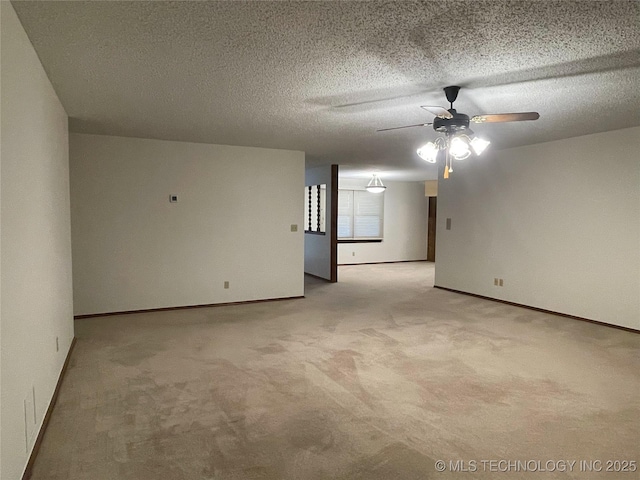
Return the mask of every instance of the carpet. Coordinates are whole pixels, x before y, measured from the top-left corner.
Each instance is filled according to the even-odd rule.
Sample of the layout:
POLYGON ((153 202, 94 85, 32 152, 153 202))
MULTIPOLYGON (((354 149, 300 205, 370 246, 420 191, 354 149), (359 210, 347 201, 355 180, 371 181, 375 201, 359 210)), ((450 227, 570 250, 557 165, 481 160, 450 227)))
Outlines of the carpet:
POLYGON ((77 343, 35 465, 32 479, 110 480, 115 479, 368 479, 571 479, 575 478, 638 479, 638 472, 605 471, 629 469, 640 458, 640 335, 433 288, 434 263, 415 263, 340 267, 337 285, 307 277, 305 299, 83 319, 75 321, 77 343))

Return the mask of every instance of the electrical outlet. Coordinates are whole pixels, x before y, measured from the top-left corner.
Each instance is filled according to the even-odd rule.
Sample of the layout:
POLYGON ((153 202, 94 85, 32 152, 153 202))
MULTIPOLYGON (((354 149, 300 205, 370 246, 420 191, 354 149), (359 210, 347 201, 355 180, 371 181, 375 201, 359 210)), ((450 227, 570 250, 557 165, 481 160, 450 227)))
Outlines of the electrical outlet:
POLYGON ((498 278, 494 278, 494 285, 497 286, 499 285, 499 280, 498 278))
POLYGON ((298 225, 296 224, 291 224, 290 228, 291 230, 291 232, 297 232, 298 230, 298 225))
POLYGON ((225 281, 224 284, 224 289, 229 289, 229 281, 225 281))
POLYGON ((60 337, 56 336, 56 352, 60 351, 59 350, 59 338, 60 337))
POLYGON ((352 256, 355 256, 355 252, 352 252, 352 256))
POLYGON ((173 195, 170 195, 170 202, 173 203, 177 203, 178 201, 178 197, 179 196, 171 194, 173 195))
POLYGON ((499 286, 501 286, 502 288, 503 284, 503 279, 499 279, 499 286))
POLYGON ((451 230, 451 218, 446 218, 446 230, 451 230))

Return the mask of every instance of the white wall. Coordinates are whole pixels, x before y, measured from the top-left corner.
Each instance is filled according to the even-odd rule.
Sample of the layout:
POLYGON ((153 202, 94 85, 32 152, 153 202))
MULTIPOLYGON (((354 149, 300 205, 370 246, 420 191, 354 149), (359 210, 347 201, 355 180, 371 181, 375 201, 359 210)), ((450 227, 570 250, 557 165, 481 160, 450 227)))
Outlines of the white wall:
POLYGON ((73 337, 70 222, 69 217, 69 195, 67 117, 10 3, 3 0, 0 4, 1 29, 1 172, 0 205, 1 299, 0 323, 1 339, 1 456, 0 477, 7 480, 20 479, 53 393, 73 337), (26 438, 24 401, 33 397, 35 389, 35 422, 31 404, 29 425, 30 439, 26 438), (56 351, 56 336, 59 340, 59 351, 56 351))
POLYGON ((72 240, 73 244, 74 311, 76 315, 300 296, 304 294, 303 265, 303 238, 301 196, 304 178, 304 152, 93 135, 70 134, 72 240), (178 195, 178 203, 169 203, 170 194, 178 195), (291 232, 291 224, 298 225, 298 232, 291 232), (225 280, 230 282, 230 289, 223 289, 225 280))
MULTIPOLYGON (((338 248, 338 264, 348 264, 426 260, 427 248, 428 199, 425 195, 425 182, 390 182, 384 181, 386 188, 384 195, 384 240, 379 243, 339 243, 338 248)), ((339 188, 364 190, 367 180, 344 178, 339 178, 339 188)))
POLYGON ((439 181, 437 241, 436 285, 640 330, 640 129, 638 127, 488 153, 480 158, 458 163, 450 179, 439 181), (494 277, 504 278, 504 287, 494 287, 494 277), (447 217, 452 219, 451 231, 444 230, 447 217))
MULTIPOLYGON (((326 184, 326 224, 325 235, 305 234, 304 249, 304 272, 329 280, 331 279, 331 236, 332 232, 331 225, 331 190, 332 186, 331 173, 331 165, 312 168, 307 168, 305 172, 305 186, 319 185, 326 184)), ((300 207, 304 213, 304 193, 302 188, 299 193, 300 203, 300 207)))

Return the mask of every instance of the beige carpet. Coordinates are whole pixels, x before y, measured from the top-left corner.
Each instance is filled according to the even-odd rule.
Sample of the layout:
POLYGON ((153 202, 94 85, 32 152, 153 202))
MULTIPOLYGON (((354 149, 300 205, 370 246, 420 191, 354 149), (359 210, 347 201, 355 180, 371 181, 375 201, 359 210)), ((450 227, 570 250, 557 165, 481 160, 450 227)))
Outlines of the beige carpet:
POLYGON ((639 460, 640 335, 431 288, 433 281, 433 263, 419 263, 340 267, 340 284, 328 284, 308 277, 306 299, 233 306, 76 320, 77 344, 34 470, 33 479, 113 479, 404 479, 566 479, 571 478, 638 479, 638 473, 606 473, 606 460, 639 460), (581 460, 590 462, 596 472, 585 473, 581 460), (436 460, 445 460, 446 471, 438 474, 436 460), (476 472, 450 472, 451 468, 472 469, 476 472))

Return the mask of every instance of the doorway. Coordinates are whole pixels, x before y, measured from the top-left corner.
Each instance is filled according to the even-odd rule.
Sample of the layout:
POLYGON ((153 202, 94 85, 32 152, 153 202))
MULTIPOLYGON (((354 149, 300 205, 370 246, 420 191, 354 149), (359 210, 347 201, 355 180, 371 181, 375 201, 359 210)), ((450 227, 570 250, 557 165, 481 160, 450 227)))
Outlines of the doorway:
POLYGON ((427 261, 435 262, 436 248, 436 228, 437 200, 437 196, 429 196, 428 213, 428 224, 427 247, 427 261))

